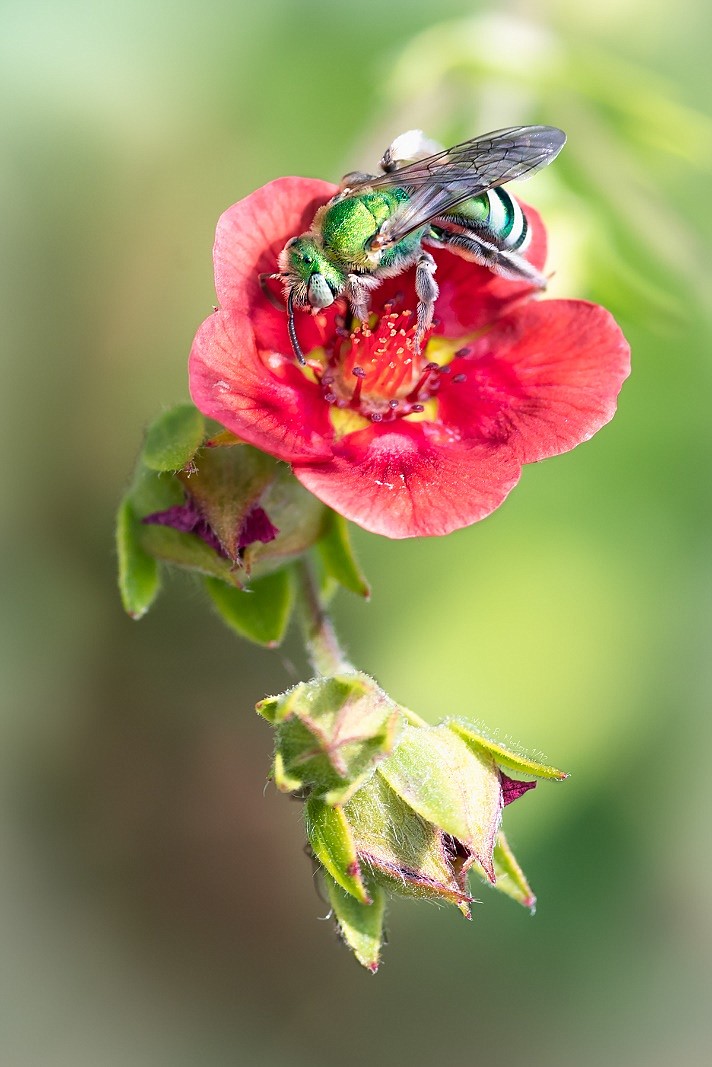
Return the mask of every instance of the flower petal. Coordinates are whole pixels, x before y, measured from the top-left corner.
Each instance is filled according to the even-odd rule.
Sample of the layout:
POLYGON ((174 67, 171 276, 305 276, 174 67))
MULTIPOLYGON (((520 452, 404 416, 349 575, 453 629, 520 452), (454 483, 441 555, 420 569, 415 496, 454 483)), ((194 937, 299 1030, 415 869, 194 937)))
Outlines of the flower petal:
POLYGON ((513 779, 500 771, 500 776, 503 804, 505 807, 512 803, 526 792, 536 787, 537 783, 534 781, 525 781, 513 779))
POLYGON ((193 401, 204 414, 225 426, 241 439, 283 460, 291 461, 327 459, 333 454, 327 439, 331 432, 327 408, 317 387, 307 380, 291 357, 274 356, 262 358, 256 349, 250 317, 235 311, 218 311, 205 320, 195 337, 190 357, 190 388, 193 401))
POLYGON ((614 416, 619 389, 630 371, 630 349, 620 329, 606 309, 584 301, 556 300, 528 304, 499 319, 485 336, 467 346, 468 355, 453 360, 450 379, 440 392, 439 414, 444 424, 458 428, 464 439, 477 439, 510 448, 521 464, 563 453, 589 438, 614 416), (463 374, 467 380, 454 380, 463 374))
POLYGON ((464 445, 456 439, 432 440, 434 428, 425 423, 411 423, 401 420, 396 424, 376 425, 346 436, 335 446, 332 461, 318 465, 311 463, 295 465, 294 473, 304 486, 335 510, 368 530, 394 538, 445 534, 481 519, 500 505, 519 478, 520 467, 510 452, 482 442, 464 445))
MULTIPOLYGON (((287 331, 287 315, 272 306, 260 288, 259 273, 278 271, 278 257, 288 239, 308 230, 318 207, 335 195, 339 188, 325 181, 294 177, 285 177, 268 183, 227 209, 219 219, 213 251, 216 293, 222 306, 249 315, 258 345, 284 353, 292 352, 287 331)), ((336 312, 336 308, 316 316, 298 314, 298 333, 305 352, 322 344, 336 312)), ((275 296, 280 294, 280 283, 271 283, 275 296)))

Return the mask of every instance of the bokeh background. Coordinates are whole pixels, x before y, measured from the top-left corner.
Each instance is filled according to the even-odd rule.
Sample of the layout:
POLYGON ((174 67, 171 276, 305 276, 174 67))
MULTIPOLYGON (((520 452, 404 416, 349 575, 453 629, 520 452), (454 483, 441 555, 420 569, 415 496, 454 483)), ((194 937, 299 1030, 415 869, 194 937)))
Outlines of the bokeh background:
POLYGON ((712 130, 708 8, 704 0, 505 3, 483 0, 321 2, 222 0, 0 0, 3 476, 1 937, 0 1060, 9 1067, 153 1067, 273 1065, 484 1063, 664 1065, 701 1059, 709 1041, 709 790, 704 755, 710 751, 710 275, 712 130), (122 615, 114 584, 112 521, 148 419, 187 395, 186 358, 193 332, 212 304, 211 244, 215 220, 226 206, 274 176, 291 173, 330 178, 373 165, 394 135, 416 124, 446 142, 505 125, 541 121, 564 126, 570 142, 558 162, 521 192, 544 213, 551 235, 552 294, 592 297, 612 309, 633 345, 634 367, 614 423, 572 454, 529 468, 509 501, 486 522, 438 541, 389 543, 356 530, 353 538, 375 591, 370 605, 341 594, 335 610, 352 659, 424 716, 470 714, 573 772, 565 785, 542 785, 508 813, 508 833, 541 901, 535 918, 486 889, 472 925, 451 911, 406 901, 391 906, 385 965, 374 980, 337 944, 304 855, 299 805, 264 788, 272 738, 252 709, 255 701, 305 675, 298 642, 272 654, 243 645, 223 629, 190 579, 172 577, 152 614, 137 624, 122 615))

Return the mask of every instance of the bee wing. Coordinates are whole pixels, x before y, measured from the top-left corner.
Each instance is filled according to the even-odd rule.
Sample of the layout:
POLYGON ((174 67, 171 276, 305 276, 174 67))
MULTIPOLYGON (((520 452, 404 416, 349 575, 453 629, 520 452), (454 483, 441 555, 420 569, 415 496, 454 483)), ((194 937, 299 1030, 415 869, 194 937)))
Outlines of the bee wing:
POLYGON ((411 192, 410 200, 394 215, 384 223, 373 243, 373 247, 388 248, 430 221, 470 198, 512 180, 524 178, 552 161, 564 145, 567 136, 558 128, 546 126, 524 126, 504 129, 472 139, 386 174, 366 179, 349 189, 403 188, 411 192))

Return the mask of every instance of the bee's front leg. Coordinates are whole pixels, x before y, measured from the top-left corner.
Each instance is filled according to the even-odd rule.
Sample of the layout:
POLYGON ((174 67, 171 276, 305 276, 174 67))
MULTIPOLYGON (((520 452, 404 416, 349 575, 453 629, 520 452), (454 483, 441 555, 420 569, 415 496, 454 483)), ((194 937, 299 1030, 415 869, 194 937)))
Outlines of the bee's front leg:
POLYGON ((415 287, 418 298, 417 317, 417 326, 415 339, 416 349, 419 353, 424 336, 432 324, 435 302, 439 293, 439 288, 434 276, 438 265, 430 253, 422 251, 417 261, 416 268, 415 287))
POLYGON ((352 314, 363 326, 367 325, 370 311, 370 294, 372 289, 378 286, 379 280, 370 275, 348 274, 345 292, 352 314))

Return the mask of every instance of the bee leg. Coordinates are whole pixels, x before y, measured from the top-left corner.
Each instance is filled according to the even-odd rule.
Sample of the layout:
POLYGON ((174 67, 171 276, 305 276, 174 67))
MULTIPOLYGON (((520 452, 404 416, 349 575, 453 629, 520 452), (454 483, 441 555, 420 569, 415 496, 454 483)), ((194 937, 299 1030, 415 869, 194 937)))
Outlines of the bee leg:
POLYGON ((364 172, 354 171, 343 176, 340 183, 338 198, 341 199, 341 194, 350 192, 355 186, 366 185, 377 176, 364 172))
POLYGON ((425 238, 437 247, 445 247, 457 252, 464 258, 475 262, 488 268, 495 273, 513 280, 526 280, 539 289, 546 289, 547 278, 522 256, 514 252, 500 249, 483 238, 438 226, 431 227, 432 238, 425 238))
POLYGON ((430 253, 423 251, 418 258, 416 266, 415 287, 418 298, 417 317, 417 326, 415 338, 416 349, 419 353, 424 336, 432 323, 435 303, 439 292, 439 288, 434 276, 438 265, 430 253))
POLYGON ((368 275, 360 276, 351 273, 348 277, 345 291, 352 314, 363 326, 367 326, 370 310, 370 290, 379 284, 378 280, 368 275))

